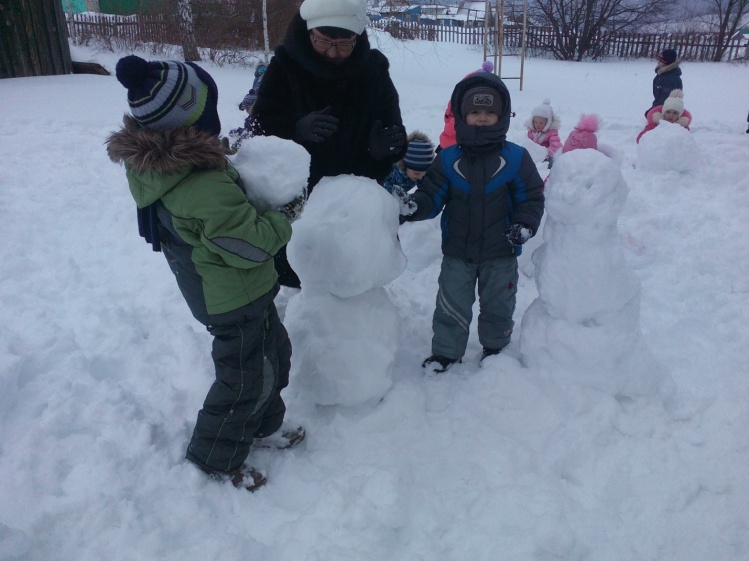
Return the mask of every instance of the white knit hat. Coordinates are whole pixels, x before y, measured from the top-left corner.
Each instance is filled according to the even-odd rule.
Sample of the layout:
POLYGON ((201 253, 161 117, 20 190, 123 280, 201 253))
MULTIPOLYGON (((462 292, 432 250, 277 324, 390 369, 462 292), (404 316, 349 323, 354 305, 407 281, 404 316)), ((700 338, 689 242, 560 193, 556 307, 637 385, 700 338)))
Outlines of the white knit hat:
POLYGON ((681 116, 684 111, 683 93, 681 89, 676 89, 671 91, 668 97, 663 104, 662 111, 664 112, 668 110, 674 110, 681 116))
POLYGON ((300 7, 300 15, 306 21, 308 30, 321 27, 335 27, 349 30, 359 35, 363 33, 368 21, 366 10, 366 0, 304 0, 300 7))
POLYGON ((538 106, 533 109, 531 119, 535 117, 541 117, 547 120, 546 124, 544 127, 543 131, 547 131, 551 127, 554 116, 553 110, 550 104, 550 99, 544 99, 541 105, 538 106))

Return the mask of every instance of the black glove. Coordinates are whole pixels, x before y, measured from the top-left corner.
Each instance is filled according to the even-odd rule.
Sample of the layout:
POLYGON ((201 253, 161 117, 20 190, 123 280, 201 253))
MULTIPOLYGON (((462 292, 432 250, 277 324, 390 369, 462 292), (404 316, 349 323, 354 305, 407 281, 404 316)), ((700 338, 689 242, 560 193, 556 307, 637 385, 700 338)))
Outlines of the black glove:
POLYGON ((553 165, 554 161, 554 158, 550 156, 548 156, 541 162, 543 163, 547 163, 547 169, 551 169, 553 165))
POLYGON ((382 160, 388 157, 400 153, 406 143, 406 135, 405 128, 401 125, 395 125, 383 128, 381 120, 377 120, 373 125, 369 135, 369 151, 372 157, 377 160, 382 160))
POLYGON ((294 140, 300 143, 307 142, 321 143, 337 131, 339 119, 329 114, 333 108, 329 106, 322 110, 309 113, 297 121, 295 129, 294 140))
POLYGON ((285 216, 290 223, 292 223, 300 218, 307 200, 305 194, 300 195, 276 210, 285 216))
POLYGON ((519 246, 523 244, 532 237, 533 233, 529 227, 520 223, 514 223, 506 230, 506 236, 510 243, 515 246, 519 246))

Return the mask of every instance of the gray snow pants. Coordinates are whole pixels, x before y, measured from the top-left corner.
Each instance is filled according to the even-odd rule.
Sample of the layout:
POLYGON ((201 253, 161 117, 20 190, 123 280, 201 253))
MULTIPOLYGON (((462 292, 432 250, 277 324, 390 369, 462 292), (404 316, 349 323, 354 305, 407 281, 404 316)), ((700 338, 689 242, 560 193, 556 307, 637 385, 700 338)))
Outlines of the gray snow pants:
POLYGON ((285 328, 281 322, 272 299, 269 304, 263 297, 263 302, 253 303, 231 312, 212 317, 208 330, 214 337, 212 355, 215 367, 216 380, 212 385, 199 412, 191 441, 187 449, 186 458, 208 471, 231 472, 241 467, 248 455, 253 439, 269 435, 280 429, 286 409, 280 393, 288 385, 291 354, 291 344, 285 328))
POLYGON ((515 256, 498 258, 479 263, 470 263, 462 259, 444 255, 438 282, 439 288, 433 320, 432 354, 456 360, 462 358, 466 349, 478 282, 479 307, 478 328, 479 341, 482 346, 493 349, 502 349, 509 343, 514 324, 513 315, 515 308, 518 277, 517 260, 515 256))

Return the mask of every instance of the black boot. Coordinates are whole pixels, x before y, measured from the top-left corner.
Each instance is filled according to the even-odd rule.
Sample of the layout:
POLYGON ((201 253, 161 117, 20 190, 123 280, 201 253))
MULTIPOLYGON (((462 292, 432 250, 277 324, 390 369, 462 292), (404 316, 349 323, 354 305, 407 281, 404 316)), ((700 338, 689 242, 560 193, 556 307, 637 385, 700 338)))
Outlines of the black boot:
POLYGON ((431 355, 422 362, 422 367, 425 368, 429 367, 433 372, 441 373, 446 371, 450 366, 458 361, 458 359, 451 359, 443 356, 437 355, 431 355))

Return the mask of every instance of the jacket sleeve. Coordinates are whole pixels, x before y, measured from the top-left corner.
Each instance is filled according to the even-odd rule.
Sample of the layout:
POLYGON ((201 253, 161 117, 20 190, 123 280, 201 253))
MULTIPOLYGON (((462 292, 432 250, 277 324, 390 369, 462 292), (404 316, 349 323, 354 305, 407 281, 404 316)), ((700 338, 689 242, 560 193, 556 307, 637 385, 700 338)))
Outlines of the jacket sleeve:
MULTIPOLYGON (((378 117, 386 128, 393 125, 403 126, 402 117, 399 102, 399 95, 389 73, 389 63, 386 57, 377 50, 372 50, 370 55, 376 62, 376 66, 380 69, 380 73, 376 83, 380 85, 378 94, 374 98, 379 106, 378 117)), ((395 163, 402 159, 405 155, 408 143, 404 143, 403 149, 386 158, 391 163, 395 163)))
POLYGON ((406 218, 407 221, 419 221, 435 217, 441 212, 447 202, 449 194, 449 185, 443 169, 442 156, 442 152, 440 152, 432 163, 418 188, 412 195, 413 199, 417 203, 418 207, 414 214, 406 218))
POLYGON ((511 190, 514 204, 514 210, 509 220, 513 223, 521 223, 529 226, 535 235, 538 231, 544 211, 544 184, 539 174, 536 166, 527 150, 523 147, 521 162, 515 184, 511 190))
POLYGON ((657 124, 654 119, 654 115, 659 112, 662 112, 662 105, 660 105, 650 109, 646 114, 646 118, 647 122, 646 125, 638 135, 636 139, 636 143, 638 143, 643 135, 647 132, 654 129, 657 124))
POLYGON ((561 150, 563 146, 559 137, 558 130, 554 129, 550 129, 547 133, 547 137, 549 144, 547 151, 547 156, 553 157, 561 150))
POLYGON ((228 265, 242 269, 249 269, 267 262, 291 239, 291 225, 282 214, 271 210, 258 215, 254 206, 248 202, 243 191, 227 174, 215 171, 194 173, 187 184, 181 209, 175 209, 180 216, 194 219, 190 222, 196 230, 201 242, 228 265))

